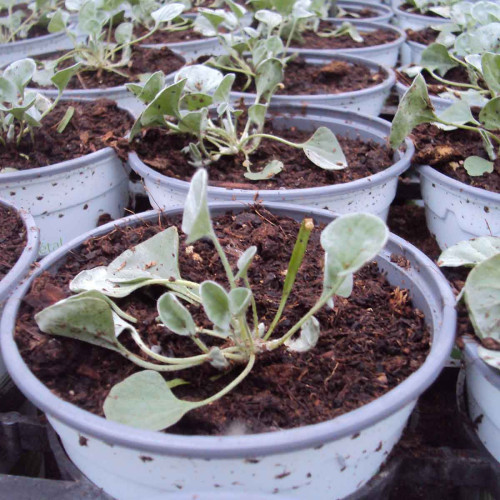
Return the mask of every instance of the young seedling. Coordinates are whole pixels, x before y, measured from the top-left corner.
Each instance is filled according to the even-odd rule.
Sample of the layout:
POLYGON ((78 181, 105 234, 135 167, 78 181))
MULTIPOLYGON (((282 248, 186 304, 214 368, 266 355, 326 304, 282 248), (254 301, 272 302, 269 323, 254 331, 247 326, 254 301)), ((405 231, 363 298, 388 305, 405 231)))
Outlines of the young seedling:
POLYGON ((460 0, 406 0, 402 3, 409 6, 408 12, 412 12, 420 14, 435 14, 445 18, 449 18, 451 10, 454 4, 460 2, 460 0))
POLYGON ((243 111, 234 109, 229 95, 235 78, 234 74, 224 75, 215 69, 202 65, 186 66, 176 74, 175 83, 164 87, 165 81, 164 75, 160 72, 153 74, 145 84, 130 84, 126 86, 147 106, 135 122, 130 135, 130 141, 144 128, 155 126, 166 127, 171 134, 183 134, 191 136, 193 140, 185 150, 191 159, 190 163, 196 167, 207 166, 225 156, 243 156, 242 164, 246 170, 245 177, 252 180, 267 179, 283 170, 283 163, 278 160, 271 160, 260 172, 252 171, 250 157, 264 138, 278 141, 294 148, 302 149, 311 162, 324 169, 335 170, 346 168, 347 162, 335 135, 326 127, 319 127, 309 140, 303 143, 295 143, 263 132, 264 128, 268 101, 282 79, 282 64, 277 58, 269 58, 262 62, 256 75, 256 93, 255 102, 248 109, 245 124, 241 125, 243 111))
MULTIPOLYGON (((134 37, 133 32, 134 26, 133 22, 122 22, 115 27, 116 20, 130 11, 128 3, 121 0, 115 0, 107 2, 101 2, 97 0, 72 0, 65 5, 72 11, 78 11, 78 21, 76 28, 69 23, 69 13, 63 10, 59 10, 54 14, 48 27, 50 32, 58 32, 64 30, 73 43, 74 48, 55 61, 49 61, 46 65, 46 70, 49 71, 65 60, 72 59, 80 63, 80 71, 112 72, 128 78, 128 76, 123 70, 131 61, 132 47, 143 42, 161 28, 177 19, 186 7, 181 3, 167 3, 150 13, 153 23, 141 37, 134 37), (81 35, 85 35, 83 41, 81 35)), ((173 25, 172 29, 177 29, 177 25, 173 25)))
MULTIPOLYGON (((422 75, 418 74, 410 87, 403 97, 400 103, 392 124, 390 138, 390 143, 393 148, 398 147, 417 125, 425 123, 433 124, 446 131, 458 129, 468 130, 478 133, 482 140, 489 159, 488 160, 478 156, 469 156, 464 163, 464 167, 469 175, 478 176, 493 171, 494 165, 500 143, 500 136, 498 132, 500 128, 500 96, 488 100, 479 113, 478 121, 474 116, 468 103, 461 100, 456 102, 438 115, 435 112, 429 97, 426 84, 422 75)), ((500 59, 500 55, 487 53, 481 57, 480 62, 489 85, 496 94, 498 86, 497 78, 500 59)))
MULTIPOLYGON (((41 126, 44 118, 56 107, 69 80, 79 69, 79 63, 56 73, 51 79, 52 84, 56 86, 59 92, 57 98, 53 101, 34 90, 25 90, 36 74, 36 63, 30 58, 16 61, 5 68, 0 77, 0 141, 3 145, 12 144, 19 146, 23 138, 28 134, 34 142, 34 129, 41 126)), ((70 120, 74 111, 73 107, 69 107, 57 130, 62 132, 70 120)))
POLYGON ((457 267, 462 266, 474 268, 469 273, 461 293, 457 300, 463 299, 467 307, 470 319, 476 334, 482 341, 483 345, 478 347, 478 355, 489 365, 500 370, 500 241, 499 237, 486 236, 468 241, 463 241, 445 250, 440 256, 438 262, 439 266, 448 267, 457 267), (492 348, 483 347, 485 345, 492 348))
POLYGON ((419 65, 409 67, 403 71, 411 77, 425 70, 436 80, 448 88, 438 96, 454 100, 461 99, 472 105, 482 106, 487 103, 488 99, 498 95, 500 82, 500 55, 495 53, 500 49, 499 43, 500 37, 500 5, 486 1, 473 4, 469 2, 461 2, 452 7, 451 23, 434 27, 441 32, 436 41, 424 50, 419 65), (450 70, 461 66, 468 76, 469 82, 456 82, 445 78, 446 73, 450 70), (484 54, 488 54, 485 65, 482 58, 484 54), (455 32, 461 34, 456 37, 455 32))
POLYGON ((79 294, 63 300, 39 312, 35 318, 40 329, 47 333, 74 338, 116 351, 145 370, 134 374, 112 388, 103 406, 107 419, 142 428, 160 430, 175 424, 186 412, 217 400, 236 387, 251 371, 260 353, 284 347, 291 351, 304 352, 314 348, 319 338, 321 326, 314 315, 325 306, 333 307, 334 295, 349 296, 352 288, 353 274, 375 257, 385 244, 388 236, 387 227, 378 217, 368 214, 341 215, 321 232, 321 244, 325 252, 323 292, 314 305, 296 324, 275 338, 271 336, 276 330, 306 251, 309 236, 314 226, 312 219, 303 219, 288 267, 281 303, 274 319, 269 326, 260 321, 248 273, 258 249, 252 246, 241 254, 235 268, 231 265, 213 228, 207 203, 207 172, 200 168, 193 178, 185 204, 182 227, 188 245, 204 238, 212 243, 225 271, 229 290, 211 280, 195 283, 181 277, 177 260, 179 243, 176 227, 170 227, 122 254, 108 265, 81 272, 70 284, 70 289, 79 294), (160 323, 170 332, 190 339, 200 351, 199 355, 178 358, 164 356, 145 344, 134 325, 135 319, 120 310, 112 299, 129 295, 138 289, 152 284, 163 285, 168 291, 158 298, 157 306, 160 323), (208 362, 220 371, 241 366, 239 373, 229 384, 212 396, 201 401, 186 401, 177 398, 171 390, 178 380, 166 381, 160 373, 188 369, 208 362), (119 339, 129 334, 148 361, 130 352, 119 339), (191 312, 201 308, 213 327, 197 326, 191 312), (208 338, 223 339, 223 343, 212 347, 204 341, 208 338))

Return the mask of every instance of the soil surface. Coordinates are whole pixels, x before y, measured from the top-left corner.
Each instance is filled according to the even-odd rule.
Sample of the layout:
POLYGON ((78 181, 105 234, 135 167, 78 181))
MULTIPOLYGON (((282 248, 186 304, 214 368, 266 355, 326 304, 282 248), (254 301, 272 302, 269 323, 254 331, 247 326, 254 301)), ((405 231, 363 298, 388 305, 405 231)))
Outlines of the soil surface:
MULTIPOLYGON (((252 372, 237 388, 217 402, 189 413, 170 432, 186 434, 227 434, 271 431, 324 421, 368 403, 405 379, 421 365, 429 350, 429 334, 425 326, 422 313, 412 307, 405 290, 391 287, 373 262, 355 275, 353 295, 348 299, 336 298, 334 311, 323 309, 316 315, 321 325, 321 336, 315 348, 306 353, 292 353, 283 348, 261 354, 252 372)), ((53 274, 46 273, 36 281, 22 306, 16 330, 16 338, 23 357, 38 378, 59 396, 97 414, 102 414, 102 404, 111 387, 137 370, 135 366, 113 352, 74 340, 49 336, 40 332, 33 321, 33 314, 49 304, 69 295, 68 281, 79 271, 108 263, 125 249, 158 232, 158 225, 148 225, 133 229, 116 229, 104 237, 86 242, 79 251, 69 255, 67 261, 53 274)), ((277 309, 288 263, 298 230, 298 223, 287 218, 277 218, 257 205, 238 215, 227 215, 214 218, 214 227, 232 265, 246 248, 256 244, 259 253, 248 274, 256 298, 260 321, 269 324, 277 309)), ((197 353, 197 349, 189 339, 170 333, 155 321, 157 314, 155 300, 165 289, 149 288, 119 301, 120 307, 137 318, 140 334, 149 345, 158 345, 165 355, 184 356, 197 353)), ((283 317, 275 332, 276 337, 282 335, 314 304, 322 289, 323 257, 319 239, 321 228, 316 227, 311 236, 307 252, 283 317)), ((225 285, 224 272, 210 242, 200 241, 187 248, 181 233, 180 258, 181 276, 191 280, 216 279, 225 285)), ((196 400, 213 394, 238 375, 242 367, 235 366, 223 374, 210 366, 170 374, 170 378, 182 377, 190 383, 175 389, 177 397, 196 400)), ((202 312, 190 307, 197 324, 210 326, 202 312)), ((181 220, 177 218, 160 222, 164 228, 181 220)), ((122 338, 129 348, 133 348, 130 342, 122 338)))
POLYGON ((488 159, 483 143, 479 134, 472 131, 461 130, 443 131, 433 125, 423 124, 415 128, 411 134, 416 150, 412 163, 423 165, 430 165, 445 174, 466 184, 493 192, 500 193, 500 157, 494 161, 494 169, 492 173, 486 173, 480 176, 470 176, 462 165, 467 157, 475 155, 488 159))
POLYGON ((133 121, 127 112, 119 109, 114 101, 103 99, 90 102, 81 102, 61 101, 53 112, 44 119, 42 127, 34 130, 34 143, 27 134, 21 141, 21 145, 17 148, 12 145, 0 148, 0 165, 23 170, 41 167, 76 158, 99 150, 109 146, 114 148, 118 139, 122 138, 130 129, 133 121), (72 118, 62 133, 57 132, 58 125, 64 116, 69 106, 73 106, 75 110, 72 118))
MULTIPOLYGON (((352 64, 342 61, 332 60, 326 65, 309 64, 302 58, 298 57, 288 63, 283 83, 284 87, 277 90, 276 94, 283 95, 306 95, 335 94, 355 91, 372 87, 381 83, 388 77, 384 70, 373 72, 366 66, 359 64, 352 64)), ((241 91, 246 83, 246 78, 238 73, 233 87, 234 91, 241 91)), ((253 83, 245 92, 255 92, 255 87, 253 83)))
MULTIPOLYGON (((336 19, 344 20, 345 19, 363 19, 372 18, 378 16, 377 12, 369 8, 355 9, 351 9, 342 7, 346 14, 342 17, 337 17, 336 19)), ((332 14, 331 16, 331 17, 335 18, 332 14)))
MULTIPOLYGON (((103 89, 123 85, 132 81, 137 81, 141 75, 158 71, 163 71, 166 75, 174 72, 181 68, 185 62, 183 58, 176 54, 166 47, 155 49, 137 46, 132 48, 132 56, 128 66, 117 69, 128 76, 126 77, 114 72, 106 71, 84 71, 73 77, 66 88, 69 89, 103 89)), ((60 64, 57 68, 62 69, 71 66, 76 62, 72 59, 68 59, 60 64)), ((64 54, 59 52, 46 57, 45 60, 51 60, 56 59, 64 54)))
MULTIPOLYGON (((365 31, 359 30, 360 35, 363 37, 363 42, 356 42, 348 35, 344 35, 336 37, 323 37, 319 36, 313 31, 307 31, 301 34, 303 39, 300 43, 293 41, 291 45, 296 48, 323 49, 359 48, 386 44, 394 41, 400 36, 396 33, 382 28, 371 31, 365 31)), ((325 20, 320 22, 319 32, 327 32, 338 28, 325 20)))
MULTIPOLYGON (((400 4, 397 8, 403 11, 419 15, 423 15, 427 17, 430 17, 444 19, 443 16, 441 16, 431 11, 429 11, 421 12, 412 5, 411 4, 403 3, 404 4, 400 4)), ((434 5, 430 5, 431 8, 434 5)))
POLYGON ((421 44, 425 45, 429 45, 436 41, 439 34, 439 32, 429 27, 417 31, 410 29, 406 29, 407 39, 408 41, 412 41, 421 44))
MULTIPOLYGON (((445 92, 450 89, 457 90, 464 90, 464 88, 452 85, 445 85, 437 80, 424 69, 421 73, 427 84, 428 93, 437 96, 441 93, 445 92)), ((449 70, 444 76, 445 79, 453 82, 470 84, 467 71, 461 66, 449 70)), ((412 83, 413 79, 403 72, 396 71, 397 78, 400 82, 409 87, 412 83)))
MULTIPOLYGON (((142 42, 144 44, 159 44, 183 42, 198 40, 206 38, 206 37, 190 28, 184 30, 174 31, 158 30, 142 42)), ((146 34, 146 29, 143 27, 139 27, 134 30, 134 36, 138 37, 146 34)))
POLYGON ((16 263, 21 255, 26 245, 27 241, 26 229, 22 220, 13 209, 0 205, 0 282, 16 263))
MULTIPOLYGON (((256 153, 251 156, 252 171, 259 171, 271 160, 278 159, 284 163, 284 170, 273 178, 259 181, 251 181, 244 177, 245 169, 242 165, 243 157, 224 156, 218 161, 208 167, 211 185, 231 188, 252 189, 267 189, 315 187, 347 182, 369 176, 393 165, 392 152, 386 145, 342 136, 336 136, 347 159, 349 167, 343 170, 329 171, 320 168, 311 163, 302 151, 273 140, 263 140, 256 153)), ((180 150, 193 141, 190 136, 169 134, 163 129, 149 129, 140 140, 135 140, 131 146, 145 163, 164 175, 188 181, 195 172, 195 168, 188 164, 189 157, 180 150)), ((299 131, 293 127, 285 131, 275 131, 267 126, 266 132, 275 134, 297 143, 305 142, 314 133, 299 131)))

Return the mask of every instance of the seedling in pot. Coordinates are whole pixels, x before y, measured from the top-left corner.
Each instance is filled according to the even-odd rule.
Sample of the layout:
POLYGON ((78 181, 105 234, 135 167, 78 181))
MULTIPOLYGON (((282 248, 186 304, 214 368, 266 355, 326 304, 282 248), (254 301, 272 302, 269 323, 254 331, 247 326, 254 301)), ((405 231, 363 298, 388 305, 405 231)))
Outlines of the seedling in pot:
POLYGON ((174 424, 187 412, 215 401, 233 389, 250 373, 258 356, 263 352, 284 347, 290 351, 304 352, 314 348, 320 335, 321 326, 314 315, 325 306, 332 307, 335 295, 349 297, 353 284, 353 274, 374 257, 384 246, 388 236, 387 226, 378 218, 370 214, 351 214, 342 216, 329 224, 321 233, 321 244, 325 252, 323 292, 308 312, 288 330, 275 338, 273 334, 286 308, 286 304, 305 254, 310 234, 314 226, 312 219, 303 219, 290 259, 279 307, 271 325, 260 322, 248 272, 257 253, 257 247, 250 247, 241 254, 234 269, 214 231, 207 203, 207 172, 200 168, 193 178, 185 204, 182 227, 188 245, 202 239, 211 241, 225 270, 229 291, 216 281, 191 282, 181 276, 177 260, 179 248, 177 228, 170 227, 122 254, 108 265, 80 272, 70 284, 70 289, 79 294, 58 302, 38 313, 35 318, 40 329, 47 333, 74 338, 116 351, 145 370, 134 374, 112 388, 104 404, 106 418, 130 425, 153 430, 161 430, 174 424), (201 352, 197 355, 186 357, 167 357, 145 344, 135 326, 135 319, 120 309, 112 299, 129 295, 138 289, 152 284, 164 286, 168 291, 158 298, 157 306, 160 322, 168 331, 191 340, 201 352), (175 372, 197 366, 206 362, 225 373, 228 369, 241 367, 239 374, 226 386, 214 395, 202 401, 179 400, 170 389, 182 382, 178 379, 166 381, 160 372, 175 372), (141 357, 128 350, 120 340, 127 332, 142 352, 141 357), (202 309, 213 327, 197 325, 191 313, 202 309), (203 339, 216 339, 216 345, 210 345, 203 339))
POLYGON ((264 133, 264 128, 268 101, 283 78, 282 64, 277 58, 270 58, 263 61, 256 76, 256 93, 255 102, 248 109, 245 117, 231 104, 230 93, 235 78, 234 74, 224 75, 215 69, 202 65, 195 65, 182 68, 176 75, 174 84, 164 87, 165 82, 164 75, 160 72, 153 74, 145 84, 129 84, 127 88, 146 104, 146 108, 137 119, 130 134, 131 141, 143 128, 156 127, 164 127, 172 134, 183 134, 194 138, 185 151, 191 158, 190 163, 197 167, 208 166, 223 156, 241 156, 246 178, 253 180, 267 179, 279 173, 284 167, 280 160, 272 160, 260 172, 253 171, 250 157, 257 149, 262 139, 270 139, 304 151, 306 155, 315 165, 328 170, 337 170, 347 167, 346 159, 334 134, 326 127, 319 127, 309 140, 303 143, 295 143, 276 136, 264 133))
POLYGON ((500 237, 487 236, 467 241, 463 241, 445 250, 439 257, 438 264, 444 267, 455 267, 464 266, 472 268, 467 278, 458 300, 463 299, 467 307, 470 319, 476 334, 481 340, 482 345, 478 347, 478 355, 489 365, 500 370, 500 237))
MULTIPOLYGON (((81 65, 79 72, 88 71, 97 71, 99 75, 104 71, 118 74, 124 77, 129 77, 123 70, 131 61, 132 47, 144 41, 165 25, 177 19, 186 7, 180 3, 168 3, 150 13, 154 23, 141 37, 134 37, 133 32, 134 26, 132 22, 122 22, 115 27, 115 22, 127 12, 128 4, 121 0, 116 0, 102 3, 97 0, 85 0, 81 3, 77 0, 67 0, 66 5, 71 7, 71 10, 78 10, 78 21, 76 28, 69 23, 69 13, 63 10, 58 10, 53 16, 49 25, 49 31, 54 32, 65 31, 67 35, 72 41, 74 48, 55 61, 49 61, 45 63, 45 67, 47 75, 59 64, 68 59, 73 59, 81 65), (80 35, 84 35, 83 41, 80 35)), ((39 84, 44 85, 43 80, 39 84)))
POLYGON ((31 29, 37 25, 47 25, 49 21, 49 16, 57 7, 60 2, 55 0, 40 0, 30 3, 21 3, 15 0, 0 0, 0 10, 3 14, 0 18, 0 43, 7 43, 16 41, 27 38, 31 29))
MULTIPOLYGON (((412 84, 401 100, 392 124, 390 138, 390 143, 393 148, 397 148, 416 126, 424 123, 433 124, 445 131, 460 129, 472 131, 479 134, 483 142, 489 160, 478 156, 469 156, 464 163, 464 167, 469 175, 476 176, 493 171, 494 161, 497 157, 500 143, 500 97, 496 96, 488 101, 481 110, 476 120, 469 105, 464 101, 457 101, 438 115, 435 112, 429 97, 426 84, 424 78, 419 74, 415 78, 412 84)), ((498 91, 498 81, 494 81, 498 73, 498 65, 500 61, 500 55, 487 53, 480 57, 484 75, 491 72, 492 78, 487 80, 495 96, 498 91)))
MULTIPOLYGON (((56 73, 51 79, 52 84, 58 88, 58 97, 53 101, 34 90, 25 90, 36 74, 36 63, 30 58, 16 61, 12 63, 4 69, 0 77, 0 142, 4 147, 12 144, 18 147, 25 136, 29 135, 34 142, 34 129, 42 126, 43 119, 56 107, 69 80, 80 68, 79 63, 56 73)), ((57 130, 61 133, 71 119, 74 109, 69 107, 57 130)))
POLYGON ((407 6, 409 6, 408 12, 420 14, 435 14, 442 17, 446 18, 450 17, 451 10, 454 4, 458 3, 461 0, 405 0, 403 3, 407 6))
POLYGON ((500 54, 496 54, 500 49, 500 6, 492 2, 479 2, 475 4, 468 2, 463 2, 452 6, 452 23, 434 27, 441 32, 436 41, 423 51, 419 65, 409 67, 403 71, 411 77, 425 70, 436 80, 447 87, 446 91, 439 94, 440 97, 454 100, 461 99, 472 105, 482 106, 491 98, 496 96, 500 89, 499 82, 500 54), (445 78, 446 74, 450 69, 462 67, 468 76, 469 83, 457 82, 445 78), (489 55, 484 59, 485 54, 489 55), (457 37, 456 32, 460 33, 457 37))

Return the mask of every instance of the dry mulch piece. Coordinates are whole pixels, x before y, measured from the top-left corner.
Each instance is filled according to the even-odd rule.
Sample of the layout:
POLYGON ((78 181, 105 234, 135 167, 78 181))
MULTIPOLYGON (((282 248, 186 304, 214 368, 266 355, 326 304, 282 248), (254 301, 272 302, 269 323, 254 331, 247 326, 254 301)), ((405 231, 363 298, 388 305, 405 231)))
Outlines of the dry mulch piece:
MULTIPOLYGON (((288 63, 283 83, 284 87, 277 90, 276 95, 305 95, 336 94, 360 90, 372 87, 381 83, 387 78, 386 72, 382 70, 372 72, 368 67, 361 64, 353 64, 338 60, 331 60, 328 64, 320 65, 307 63, 304 58, 298 57, 288 63)), ((238 74, 233 87, 235 91, 242 91, 247 79, 242 74, 238 74)), ((253 83, 245 92, 255 92, 255 87, 253 83)))
POLYGON ((74 159, 107 147, 114 147, 117 143, 130 129, 133 121, 128 112, 119 109, 115 102, 107 99, 95 100, 97 101, 83 102, 60 101, 55 110, 44 119, 42 127, 35 129, 33 142, 28 134, 24 137, 19 148, 12 145, 0 149, 0 165, 25 170, 51 165, 62 161, 74 159), (64 116, 69 105, 76 109, 71 120, 62 133, 57 132, 58 125, 64 116))
MULTIPOLYGON (((353 295, 348 299, 336 297, 334 310, 323 309, 316 315, 322 327, 318 346, 306 353, 292 353, 283 348, 260 355, 252 372, 237 388, 217 402, 189 413, 170 432, 189 434, 255 433, 301 426, 327 420, 362 406, 390 390, 421 366, 429 351, 430 337, 421 312, 413 308, 406 291, 390 286, 375 264, 371 262, 355 275, 353 295)), ((103 402, 111 387, 137 370, 135 366, 114 352, 71 339, 48 336, 40 332, 33 320, 34 313, 69 294, 68 282, 79 271, 108 263, 124 250, 155 234, 160 227, 147 224, 136 228, 116 229, 104 237, 88 241, 53 273, 45 273, 37 279, 22 305, 16 331, 16 339, 23 357, 38 378, 58 396, 100 416, 103 402)), ((299 226, 297 222, 285 217, 276 217, 258 205, 236 215, 228 214, 214 218, 214 227, 233 266, 244 250, 251 245, 257 245, 258 254, 249 274, 261 321, 269 324, 277 310, 287 268, 299 226)), ((157 314, 155 300, 165 289, 151 287, 119 301, 120 307, 137 318, 140 334, 149 345, 158 345, 167 356, 186 356, 196 353, 197 349, 189 339, 170 333, 155 321, 157 314)), ((308 249, 283 317, 275 333, 276 337, 283 334, 314 304, 322 289, 323 255, 320 245, 320 227, 316 227, 311 236, 308 249)), ((200 241, 187 247, 181 232, 180 265, 182 277, 196 281, 214 279, 226 285, 222 266, 210 242, 200 241)), ((213 377, 222 373, 209 366, 204 365, 196 369, 172 374, 171 378, 181 377, 190 383, 174 389, 178 397, 197 400, 213 394, 237 376, 242 366, 234 366, 220 378, 213 377)), ((200 309, 191 308, 197 324, 210 326, 200 309)), ((161 221, 161 228, 180 224, 179 216, 161 221)), ((130 342, 122 338, 129 348, 133 348, 130 342)))
POLYGON ((411 135, 414 142, 416 151, 412 163, 423 165, 431 165, 441 172, 468 185, 480 188, 500 194, 500 158, 495 159, 493 172, 484 174, 480 176, 470 176, 462 165, 467 157, 475 155, 488 159, 483 143, 479 134, 472 131, 463 130, 443 131, 433 125, 423 124, 415 128, 411 135))
MULTIPOLYGON (((365 31, 359 30, 360 35, 363 37, 363 42, 356 42, 348 35, 344 35, 336 37, 323 37, 319 36, 313 31, 307 31, 301 34, 303 39, 300 43, 292 42, 293 47, 299 48, 318 49, 359 48, 386 44, 394 41, 400 37, 397 33, 382 27, 373 31, 365 31)), ((336 29, 336 26, 326 21, 320 21, 319 31, 322 32, 336 29)))
MULTIPOLYGON (((343 170, 329 171, 320 168, 311 163, 302 151, 272 140, 263 140, 259 148, 251 157, 253 171, 260 171, 270 160, 279 159, 284 163, 284 170, 271 179, 253 182, 243 177, 246 170, 242 165, 243 157, 225 156, 209 167, 210 184, 215 186, 246 189, 259 189, 300 188, 324 186, 360 179, 384 170, 393 164, 392 152, 388 146, 371 141, 363 141, 359 139, 337 136, 350 167, 343 170)), ((188 181, 197 169, 188 164, 189 156, 180 151, 194 139, 186 135, 174 135, 160 129, 150 129, 139 139, 134 141, 131 146, 145 163, 163 175, 188 181)), ((281 131, 267 127, 266 131, 298 143, 306 141, 314 133, 298 131, 295 127, 281 131)))
MULTIPOLYGON (((117 69, 121 72, 127 75, 126 77, 114 72, 106 71, 84 71, 73 77, 70 81, 67 87, 68 90, 73 89, 81 90, 88 89, 102 89, 125 85, 131 81, 137 81, 141 75, 161 71, 167 75, 176 71, 182 67, 185 62, 183 58, 171 51, 168 47, 156 48, 149 48, 138 46, 132 47, 132 54, 129 65, 117 69)), ((62 62, 57 69, 62 69, 71 66, 76 62, 72 59, 69 59, 62 62)), ((59 52, 48 56, 43 60, 51 60, 59 58, 63 53, 59 52)), ((118 53, 117 60, 121 57, 118 53)), ((32 87, 38 87, 34 83, 32 87)))
POLYGON ((27 240, 26 229, 22 220, 13 209, 0 205, 0 282, 16 263, 21 255, 26 245, 27 240))

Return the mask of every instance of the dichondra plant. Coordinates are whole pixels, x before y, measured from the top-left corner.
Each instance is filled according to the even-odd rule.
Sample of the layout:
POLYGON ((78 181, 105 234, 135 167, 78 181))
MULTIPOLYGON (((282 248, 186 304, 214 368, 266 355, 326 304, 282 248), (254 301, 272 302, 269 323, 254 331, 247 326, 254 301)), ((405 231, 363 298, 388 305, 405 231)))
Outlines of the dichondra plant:
POLYGON ((211 279, 197 284, 182 277, 178 265, 179 240, 176 227, 170 227, 123 253, 108 265, 80 272, 70 283, 70 289, 77 294, 61 301, 39 312, 35 318, 40 329, 47 333, 74 338, 116 351, 145 370, 135 373, 113 387, 104 403, 106 418, 133 426, 159 431, 174 424, 187 412, 221 398, 240 383, 251 371, 260 353, 284 346, 291 351, 302 352, 314 348, 319 338, 321 326, 314 315, 325 306, 333 307, 334 295, 349 296, 353 285, 353 274, 382 249, 388 237, 388 231, 381 219, 369 214, 353 214, 342 216, 329 224, 321 233, 321 244, 325 252, 323 290, 313 307, 292 327, 275 338, 273 334, 286 308, 286 304, 305 254, 309 236, 314 226, 312 219, 303 219, 290 259, 278 311, 269 326, 260 321, 248 273, 258 249, 253 246, 245 250, 237 260, 236 269, 231 265, 213 229, 207 203, 207 172, 200 168, 193 178, 186 200, 182 224, 188 245, 202 238, 211 241, 225 270, 229 290, 211 279), (183 357, 166 357, 144 342, 135 326, 136 320, 120 309, 113 299, 127 296, 140 288, 153 284, 164 286, 167 290, 157 301, 159 321, 169 332, 191 339, 200 351, 198 355, 183 357), (230 367, 241 366, 239 373, 228 385, 212 396, 202 401, 181 400, 174 395, 172 388, 183 382, 179 379, 165 380, 161 372, 176 372, 197 366, 207 362, 223 372, 230 367), (213 327, 208 328, 197 325, 191 312, 201 308, 213 327), (128 333, 144 356, 138 356, 126 348, 120 339, 128 333), (225 342, 212 347, 207 343, 210 338, 221 339, 225 342))
POLYGON ((458 300, 463 299, 467 307, 468 313, 475 332, 483 343, 478 349, 478 355, 489 365, 500 370, 500 237, 486 236, 468 241, 463 241, 445 250, 439 257, 438 264, 444 267, 455 267, 464 266, 473 268, 468 275, 464 286, 458 300))
MULTIPOLYGON (((52 101, 40 93, 34 90, 25 90, 36 74, 36 63, 31 59, 27 58, 12 63, 4 69, 0 77, 0 142, 5 146, 9 143, 19 146, 23 137, 29 134, 33 140, 34 134, 34 129, 41 126, 44 118, 56 107, 69 80, 79 68, 78 64, 57 72, 50 80, 56 86, 59 92, 57 98, 52 101)), ((70 120, 74 109, 69 107, 57 130, 62 132, 70 120)))
POLYGON ((165 79, 161 72, 154 73, 144 84, 130 84, 126 86, 147 106, 135 122, 130 135, 131 140, 144 128, 155 126, 166 127, 171 134, 186 134, 194 138, 185 151, 191 158, 191 164, 197 167, 207 166, 224 156, 243 155, 242 165, 246 170, 244 176, 252 180, 266 179, 280 172, 283 168, 282 162, 274 159, 258 172, 252 171, 250 156, 259 146, 262 139, 271 139, 302 150, 312 162, 323 169, 332 170, 344 169, 348 164, 335 135, 326 127, 319 127, 311 138, 303 143, 295 143, 264 132, 268 100, 283 77, 283 69, 281 61, 275 58, 267 58, 259 64, 255 77, 256 87, 255 102, 248 108, 245 123, 242 127, 238 122, 242 120, 242 110, 235 109, 231 103, 230 92, 235 78, 234 74, 224 75, 215 69, 202 65, 186 66, 177 73, 175 83, 164 87, 165 79))

